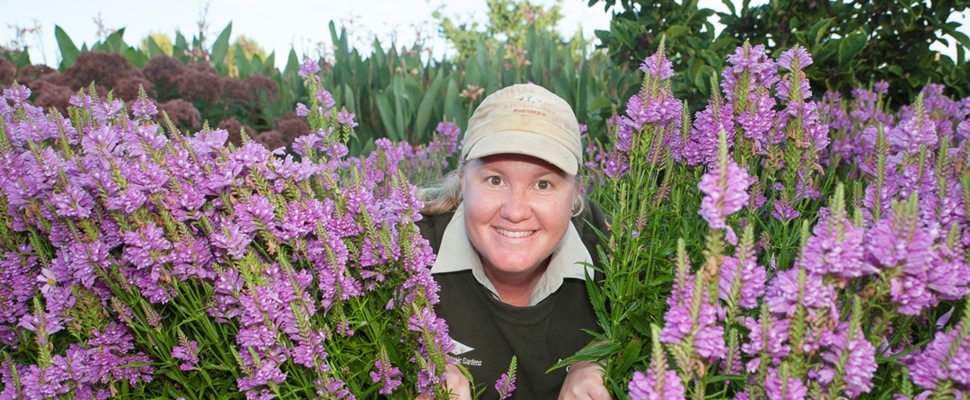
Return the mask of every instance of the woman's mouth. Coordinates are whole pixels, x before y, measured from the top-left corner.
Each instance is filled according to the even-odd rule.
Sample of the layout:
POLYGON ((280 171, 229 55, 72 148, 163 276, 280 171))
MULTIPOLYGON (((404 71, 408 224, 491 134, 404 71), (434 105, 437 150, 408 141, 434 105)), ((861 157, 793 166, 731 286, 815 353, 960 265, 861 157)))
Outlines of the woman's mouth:
POLYGON ((522 238, 530 236, 535 232, 534 230, 524 231, 511 231, 503 229, 497 228, 496 227, 496 231, 501 235, 512 238, 522 238))

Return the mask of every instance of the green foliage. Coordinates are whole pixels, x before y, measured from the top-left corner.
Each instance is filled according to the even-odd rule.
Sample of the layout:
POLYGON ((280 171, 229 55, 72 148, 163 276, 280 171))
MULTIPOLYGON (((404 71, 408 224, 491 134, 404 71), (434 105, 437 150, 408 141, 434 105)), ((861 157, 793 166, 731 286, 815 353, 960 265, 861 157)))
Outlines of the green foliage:
POLYGON ((143 38, 139 46, 139 50, 149 55, 149 58, 158 55, 172 55, 173 47, 172 38, 165 33, 153 32, 143 38))
MULTIPOLYGON (((965 59, 970 40, 965 33, 959 31, 960 24, 949 20, 954 14, 967 10, 970 0, 927 1, 923 0, 823 1, 777 0, 750 7, 750 0, 744 0, 739 11, 731 0, 722 0, 730 12, 716 14, 725 28, 716 38, 710 20, 715 14, 714 10, 698 7, 698 1, 620 0, 623 11, 617 13, 608 32, 600 30, 597 34, 617 62, 633 66, 655 51, 661 34, 667 35, 667 48, 683 86, 674 88, 677 95, 695 105, 707 103, 710 76, 724 67, 720 60, 747 40, 754 45, 764 45, 770 55, 798 44, 814 55, 815 64, 805 70, 816 94, 829 90, 846 93, 855 87, 865 87, 879 81, 888 81, 893 104, 908 104, 926 83, 945 83, 951 95, 970 96, 970 76, 965 59), (930 49, 932 43, 956 45, 956 60, 930 49)), ((602 0, 606 8, 617 8, 617 0, 602 0)), ((601 1, 591 0, 590 6, 601 1)))
MULTIPOLYGON (((546 9, 527 1, 493 0, 489 2, 489 21, 483 32, 465 25, 456 28, 449 18, 440 18, 444 33, 462 50, 454 59, 434 60, 426 56, 421 42, 406 46, 388 45, 375 39, 369 52, 352 47, 348 33, 330 23, 329 30, 335 49, 332 58, 319 59, 321 85, 332 93, 338 108, 357 114, 358 124, 348 144, 352 154, 365 154, 373 149, 374 140, 382 137, 418 144, 428 143, 438 122, 451 120, 464 128, 471 113, 485 96, 503 87, 516 83, 533 82, 548 88, 567 100, 573 107, 581 123, 589 125, 590 138, 602 141, 606 136, 606 119, 635 91, 639 80, 625 68, 617 68, 602 51, 588 52, 589 44, 580 35, 565 41, 554 28, 561 17, 558 4, 546 9)), ((255 114, 202 100, 193 101, 203 120, 214 126, 226 118, 234 118, 260 131, 275 129, 273 122, 293 111, 298 103, 309 104, 309 94, 298 74, 300 60, 295 51, 290 49, 283 70, 277 69, 275 52, 266 57, 253 41, 240 36, 233 38, 230 22, 207 48, 205 38, 198 35, 188 38, 178 31, 173 38, 157 34, 144 39, 139 47, 129 47, 122 39, 125 30, 120 29, 92 46, 90 50, 122 53, 136 66, 141 67, 151 57, 168 54, 185 64, 204 62, 216 68, 220 76, 244 79, 255 74, 267 76, 280 85, 280 99, 274 102, 262 101, 255 114)), ((58 28, 58 43, 62 50, 62 71, 73 64, 77 54, 88 48, 85 43, 80 50, 65 32, 58 28)), ((174 98, 167 92, 158 94, 161 101, 174 98)))
POLYGON ((458 53, 455 61, 460 62, 476 55, 479 41, 483 41, 488 49, 496 49, 502 42, 515 48, 523 48, 528 32, 532 29, 539 31, 554 31, 558 23, 562 18, 560 11, 561 0, 557 0, 555 5, 546 9, 527 0, 518 1, 514 0, 487 0, 488 10, 488 21, 483 31, 479 30, 479 25, 477 21, 463 22, 457 22, 443 15, 442 7, 435 11, 433 15, 441 26, 441 32, 452 44, 458 53))

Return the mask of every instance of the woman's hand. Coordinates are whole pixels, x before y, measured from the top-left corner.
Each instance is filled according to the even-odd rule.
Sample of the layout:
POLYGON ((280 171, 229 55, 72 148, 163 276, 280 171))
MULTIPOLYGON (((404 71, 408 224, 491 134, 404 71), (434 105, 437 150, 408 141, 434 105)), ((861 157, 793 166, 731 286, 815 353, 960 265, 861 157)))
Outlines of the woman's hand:
MULTIPOLYGON (((446 380, 445 384, 447 389, 451 390, 451 399, 464 400, 471 400, 471 392, 470 383, 466 376, 461 372, 457 366, 453 364, 449 364, 446 368, 446 380)), ((434 396, 433 393, 422 393, 415 400, 434 400, 434 396)))
POLYGON ((605 372, 602 367, 598 363, 586 361, 582 361, 571 365, 568 372, 559 395, 559 400, 607 400, 611 399, 610 395, 604 384, 604 378, 605 372))

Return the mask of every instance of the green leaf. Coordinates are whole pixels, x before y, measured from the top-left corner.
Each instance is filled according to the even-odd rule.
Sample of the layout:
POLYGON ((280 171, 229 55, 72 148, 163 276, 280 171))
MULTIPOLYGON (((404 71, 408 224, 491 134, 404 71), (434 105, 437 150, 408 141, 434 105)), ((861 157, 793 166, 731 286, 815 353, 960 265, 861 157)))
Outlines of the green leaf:
POLYGON ((625 347, 621 353, 618 363, 618 371, 627 371, 637 362, 646 357, 641 354, 644 342, 638 337, 634 337, 625 347))
POLYGON ((394 111, 387 96, 392 94, 385 92, 376 94, 375 99, 376 103, 381 120, 385 130, 385 136, 393 141, 398 141, 398 135, 395 129, 395 122, 394 111))
MULTIPOLYGON (((234 62, 237 68, 238 72, 238 79, 244 79, 252 73, 252 63, 246 58, 245 53, 241 46, 237 46, 234 53, 234 62)), ((254 59, 258 59, 259 57, 254 55, 254 59)))
POLYGON ((270 68, 270 72, 275 70, 275 50, 266 57, 265 61, 258 59, 254 59, 253 64, 255 73, 264 74, 266 68, 270 68))
POLYGON ((18 70, 24 67, 32 64, 30 60, 29 54, 26 47, 22 51, 16 52, 9 52, 5 54, 14 64, 18 70))
POLYGON ((55 25, 55 36, 57 40, 62 59, 59 69, 62 72, 75 64, 79 52, 78 49, 70 38, 61 27, 55 25))
POLYGON ((690 27, 680 24, 670 26, 665 32, 665 36, 666 34, 668 40, 670 39, 679 37, 690 33, 690 27))
POLYGON ((865 46, 867 41, 867 36, 862 33, 852 33, 840 41, 838 53, 839 63, 844 66, 849 64, 865 46))
POLYGON ((425 93, 421 102, 418 108, 415 127, 415 133, 418 137, 422 137, 429 128, 428 125, 435 102, 441 98, 440 91, 445 82, 444 73, 439 71, 431 85, 425 93))
POLYGON ((547 370, 547 372, 560 368, 578 361, 589 360, 601 360, 612 354, 616 353, 621 347, 620 343, 604 342, 594 346, 585 348, 576 353, 575 355, 562 360, 547 370))
POLYGON ((143 68, 147 62, 149 57, 144 53, 138 49, 133 47, 128 47, 124 54, 127 60, 134 66, 138 68, 143 68))
POLYGON ((809 33, 813 41, 811 43, 812 45, 816 45, 822 42, 823 38, 827 37, 828 31, 828 27, 832 22, 832 18, 827 18, 816 22, 809 30, 809 33))
MULTIPOLYGON (((249 62, 249 72, 247 75, 259 74, 263 74, 264 70, 267 65, 271 66, 274 65, 270 62, 271 58, 267 58, 267 62, 265 64, 259 56, 255 55, 249 62)), ((274 57, 272 53, 270 57, 274 57)))
POLYGON ((123 40, 123 35, 126 28, 121 28, 111 33, 104 41, 104 46, 108 52, 119 53, 124 53, 128 46, 123 40))
MULTIPOLYGON (((463 110, 459 103, 459 90, 455 79, 451 79, 448 83, 445 99, 444 115, 444 119, 451 121, 451 120, 458 121, 460 116, 457 114, 463 110)), ((463 123, 459 123, 460 126, 463 126, 463 123)))
POLYGON ((284 69, 284 75, 297 74, 299 71, 299 66, 300 62, 293 48, 291 49, 288 56, 287 63, 284 69))
POLYGON ((148 44, 149 56, 154 57, 160 55, 165 55, 164 51, 161 48, 157 43, 153 37, 149 36, 147 39, 148 44))
POLYGON ((404 119, 406 112, 404 105, 407 99, 407 95, 405 90, 403 80, 395 78, 392 91, 394 98, 394 102, 395 106, 394 110, 395 132, 399 135, 393 140, 398 141, 407 141, 406 125, 404 119))
POLYGON ((951 24, 958 24, 954 22, 952 23, 944 24, 940 26, 943 31, 954 38, 965 48, 970 49, 970 37, 964 33, 955 29, 951 24))
MULTIPOLYGON (((356 102, 354 92, 348 84, 344 83, 342 85, 344 89, 344 105, 348 111, 352 113, 357 114, 356 102)), ((358 121, 360 118, 358 115, 358 121)))
POLYGON ((213 45, 211 55, 211 62, 213 66, 224 64, 225 60, 228 55, 229 43, 232 27, 232 22, 229 22, 225 29, 218 36, 213 45))
POLYGON ((598 96, 590 103, 589 108, 589 112, 594 112, 603 109, 610 109, 613 105, 612 101, 608 97, 604 96, 598 96))
POLYGON ((188 60, 188 44, 185 38, 181 33, 182 32, 177 31, 176 34, 175 43, 173 46, 173 55, 185 64, 188 60))

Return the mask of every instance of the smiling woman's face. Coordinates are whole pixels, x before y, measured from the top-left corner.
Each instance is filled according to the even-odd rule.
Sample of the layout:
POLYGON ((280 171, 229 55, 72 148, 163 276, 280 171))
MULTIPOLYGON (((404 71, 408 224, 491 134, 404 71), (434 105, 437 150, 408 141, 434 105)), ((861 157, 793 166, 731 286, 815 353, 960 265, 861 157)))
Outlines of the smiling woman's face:
POLYGON ((479 253, 487 275, 501 275, 512 278, 542 273, 547 265, 549 257, 564 237, 569 224, 574 200, 579 194, 575 178, 546 162, 533 157, 509 154, 500 154, 470 161, 461 178, 464 206, 464 215, 468 237, 479 253))

